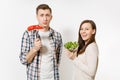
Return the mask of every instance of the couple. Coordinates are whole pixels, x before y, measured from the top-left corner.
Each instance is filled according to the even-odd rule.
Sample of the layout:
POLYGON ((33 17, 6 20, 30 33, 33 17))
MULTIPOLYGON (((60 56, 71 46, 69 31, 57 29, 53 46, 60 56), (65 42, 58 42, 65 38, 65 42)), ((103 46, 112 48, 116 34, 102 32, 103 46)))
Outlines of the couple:
MULTIPOLYGON (((62 50, 63 45, 62 40, 61 34, 52 29, 49 25, 52 18, 52 11, 50 7, 46 4, 40 4, 36 9, 36 16, 39 24, 34 26, 42 26, 42 28, 40 29, 36 29, 26 30, 23 35, 21 45, 21 52, 19 57, 22 64, 26 65, 27 67, 27 80, 59 80, 59 67, 62 50)), ((78 39, 78 43, 79 45, 77 51, 74 53, 71 52, 66 49, 64 51, 67 55, 69 59, 71 59, 73 63, 75 68, 74 71, 75 71, 74 75, 73 80, 94 80, 95 75, 97 70, 98 58, 98 50, 97 45, 95 41, 96 27, 95 23, 91 20, 84 20, 81 24, 79 30, 78 39)), ((32 27, 31 25, 29 28, 32 27)))

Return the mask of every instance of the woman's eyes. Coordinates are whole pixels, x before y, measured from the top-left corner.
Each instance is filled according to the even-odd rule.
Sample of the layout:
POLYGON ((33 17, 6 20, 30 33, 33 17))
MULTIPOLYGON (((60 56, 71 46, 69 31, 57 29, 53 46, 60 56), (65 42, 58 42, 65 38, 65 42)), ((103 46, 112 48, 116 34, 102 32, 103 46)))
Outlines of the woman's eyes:
POLYGON ((82 27, 80 30, 90 30, 87 28, 83 29, 82 27))

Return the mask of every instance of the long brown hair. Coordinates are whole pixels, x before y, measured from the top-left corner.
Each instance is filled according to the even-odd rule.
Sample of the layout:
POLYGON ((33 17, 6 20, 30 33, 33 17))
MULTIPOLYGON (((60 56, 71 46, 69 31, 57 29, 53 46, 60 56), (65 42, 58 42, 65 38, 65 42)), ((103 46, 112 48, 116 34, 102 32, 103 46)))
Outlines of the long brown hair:
POLYGON ((96 29, 96 23, 95 25, 94 21, 90 20, 84 20, 80 25, 80 27, 78 33, 78 44, 79 44, 77 52, 77 57, 80 53, 81 55, 85 50, 88 45, 93 42, 95 42, 96 29), (87 44, 85 44, 85 42, 82 38, 80 34, 81 26, 85 23, 90 23, 92 27, 92 29, 94 29, 95 30, 95 34, 93 34, 91 38, 88 40, 87 44))

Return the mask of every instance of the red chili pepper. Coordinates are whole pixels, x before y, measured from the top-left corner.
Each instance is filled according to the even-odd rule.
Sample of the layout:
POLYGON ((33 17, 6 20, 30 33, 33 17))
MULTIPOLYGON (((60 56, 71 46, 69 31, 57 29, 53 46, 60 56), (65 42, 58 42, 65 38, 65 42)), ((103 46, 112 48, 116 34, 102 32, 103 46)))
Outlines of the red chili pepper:
POLYGON ((38 25, 34 25, 30 26, 26 29, 29 31, 37 29, 43 29, 43 27, 38 25))

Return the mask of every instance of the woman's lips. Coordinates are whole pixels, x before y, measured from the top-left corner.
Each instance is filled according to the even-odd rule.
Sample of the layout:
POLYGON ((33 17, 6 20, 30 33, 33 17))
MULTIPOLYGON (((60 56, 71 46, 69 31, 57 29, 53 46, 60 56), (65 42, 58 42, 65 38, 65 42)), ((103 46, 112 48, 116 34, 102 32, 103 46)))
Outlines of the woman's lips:
POLYGON ((88 35, 84 34, 86 35, 80 35, 84 38, 88 35))

